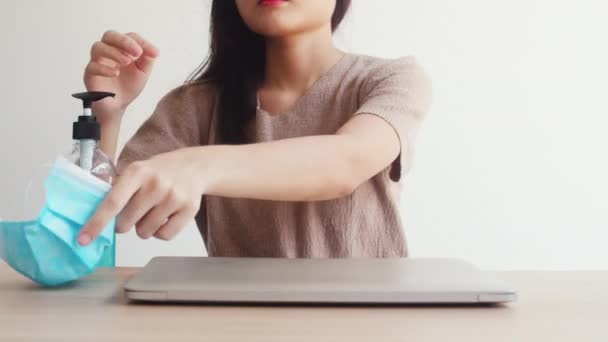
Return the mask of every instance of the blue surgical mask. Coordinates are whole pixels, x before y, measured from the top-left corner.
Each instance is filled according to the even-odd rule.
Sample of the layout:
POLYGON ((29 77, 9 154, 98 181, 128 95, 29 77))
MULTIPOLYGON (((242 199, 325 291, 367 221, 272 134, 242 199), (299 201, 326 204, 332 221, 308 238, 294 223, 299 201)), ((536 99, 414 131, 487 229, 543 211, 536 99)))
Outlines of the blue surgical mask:
POLYGON ((0 221, 0 258, 6 261, 13 269, 42 286, 59 286, 81 278, 93 272, 102 258, 106 250, 114 244, 115 219, 107 225, 99 237, 88 246, 84 247, 78 244, 77 237, 81 228, 91 217, 110 189, 110 185, 102 181, 63 158, 59 158, 53 166, 45 183, 46 193, 46 203, 37 219, 29 221, 0 221))

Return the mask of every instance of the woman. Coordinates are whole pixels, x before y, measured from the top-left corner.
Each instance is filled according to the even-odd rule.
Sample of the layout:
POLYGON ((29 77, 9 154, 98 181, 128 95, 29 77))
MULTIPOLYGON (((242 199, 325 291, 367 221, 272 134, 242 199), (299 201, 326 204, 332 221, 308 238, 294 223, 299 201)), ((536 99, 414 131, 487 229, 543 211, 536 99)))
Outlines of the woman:
MULTIPOLYGON (((153 114, 127 144, 119 159, 120 176, 104 202, 79 236, 79 243, 86 246, 114 216, 118 215, 116 231, 123 233, 135 226, 139 237, 171 240, 194 216, 210 256, 285 257, 406 257, 407 248, 398 205, 401 173, 410 166, 416 132, 430 105, 430 80, 412 57, 389 60, 345 53, 334 47, 332 36, 350 6, 349 0, 213 0, 211 15, 211 48, 208 60, 188 83, 172 91, 161 100, 153 114)), ((128 106, 142 92, 159 52, 151 43, 134 33, 107 32, 94 46, 84 77, 87 89, 117 92, 117 98, 98 103, 94 109, 103 128, 101 146, 110 155, 114 156, 121 119, 128 106)))

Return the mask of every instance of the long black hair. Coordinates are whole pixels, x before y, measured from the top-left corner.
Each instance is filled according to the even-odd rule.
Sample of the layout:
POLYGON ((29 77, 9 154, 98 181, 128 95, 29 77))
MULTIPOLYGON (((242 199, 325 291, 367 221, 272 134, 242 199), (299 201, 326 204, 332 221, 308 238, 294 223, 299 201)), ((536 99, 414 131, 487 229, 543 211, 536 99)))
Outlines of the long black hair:
MULTIPOLYGON (((263 80, 265 69, 266 48, 264 37, 254 32, 248 28, 239 13, 234 0, 213 0, 211 11, 210 34, 210 51, 207 58, 201 66, 193 73, 188 82, 209 82, 217 89, 218 123, 218 129, 220 144, 247 144, 245 131, 246 125, 255 117, 257 102, 257 91, 263 80)), ((351 0, 336 0, 336 6, 331 21, 332 31, 336 30, 344 18, 351 4, 351 0)))

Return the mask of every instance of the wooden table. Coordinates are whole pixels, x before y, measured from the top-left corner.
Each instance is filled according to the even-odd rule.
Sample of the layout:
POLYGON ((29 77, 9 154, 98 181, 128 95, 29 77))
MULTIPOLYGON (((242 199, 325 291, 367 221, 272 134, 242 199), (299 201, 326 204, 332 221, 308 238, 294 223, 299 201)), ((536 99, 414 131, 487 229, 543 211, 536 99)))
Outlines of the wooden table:
POLYGON ((511 282, 519 291, 519 302, 501 306, 466 307, 458 306, 360 307, 281 307, 162 305, 131 304, 123 297, 122 284, 137 270, 124 268, 102 270, 69 288, 46 290, 38 288, 0 263, 0 341, 130 341, 320 341, 498 341, 573 342, 608 341, 608 272, 500 272, 497 276, 511 282))

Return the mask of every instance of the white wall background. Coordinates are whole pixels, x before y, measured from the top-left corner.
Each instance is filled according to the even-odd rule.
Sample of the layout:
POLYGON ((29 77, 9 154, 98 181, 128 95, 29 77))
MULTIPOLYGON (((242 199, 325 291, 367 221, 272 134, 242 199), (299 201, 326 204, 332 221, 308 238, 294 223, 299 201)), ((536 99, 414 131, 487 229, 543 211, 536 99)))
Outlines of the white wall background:
MULTIPOLYGON (((416 167, 407 180, 404 207, 412 256, 453 256, 467 258, 486 269, 608 269, 608 159, 606 155, 608 122, 608 66, 606 5, 603 1, 517 0, 406 1, 388 0, 354 0, 354 8, 338 38, 340 46, 350 51, 388 57, 416 54, 434 79, 435 105, 420 137, 416 167)), ((79 111, 79 103, 68 96, 83 89, 81 78, 91 44, 107 29, 140 32, 161 47, 162 57, 148 87, 130 110, 121 133, 121 145, 148 116, 163 93, 180 84, 206 55, 209 0, 154 1, 144 4, 140 1, 15 0, 0 2, 0 177, 0 215, 9 216, 23 196, 23 189, 33 169, 70 147, 71 123, 79 111)), ((205 250, 193 224, 175 242, 139 241, 134 234, 118 237, 118 260, 121 265, 141 265, 154 255, 201 255, 205 250)))

